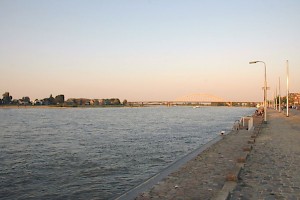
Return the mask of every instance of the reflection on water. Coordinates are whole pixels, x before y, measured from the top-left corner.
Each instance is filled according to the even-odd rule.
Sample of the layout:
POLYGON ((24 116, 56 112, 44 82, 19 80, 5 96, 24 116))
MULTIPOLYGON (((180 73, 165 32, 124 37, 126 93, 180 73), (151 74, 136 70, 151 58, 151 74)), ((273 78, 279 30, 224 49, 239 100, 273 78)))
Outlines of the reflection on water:
POLYGON ((0 198, 5 199, 105 199, 116 196, 138 184, 156 173, 184 155, 215 138, 220 130, 230 130, 235 120, 252 113, 253 108, 206 107, 199 109, 193 109, 189 107, 151 107, 149 108, 105 108, 81 109, 77 108, 67 109, 0 109, 0 123, 1 127, 0 140, 0 198))

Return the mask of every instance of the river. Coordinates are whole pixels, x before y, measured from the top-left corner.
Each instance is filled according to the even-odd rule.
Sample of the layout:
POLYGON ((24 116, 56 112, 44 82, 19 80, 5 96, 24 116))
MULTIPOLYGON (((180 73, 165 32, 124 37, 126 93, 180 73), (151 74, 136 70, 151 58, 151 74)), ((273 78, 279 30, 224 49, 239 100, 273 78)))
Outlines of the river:
POLYGON ((255 108, 215 107, 203 107, 195 109, 191 107, 179 107, 172 107, 116 108, 85 108, 51 109, 43 108, 19 109, 15 108, 9 109, 0 109, 0 123, 1 127, 0 138, 0 199, 108 199, 119 195, 137 185, 195 149, 217 137, 217 133, 223 130, 229 132, 232 128, 234 121, 244 116, 254 113, 255 108))

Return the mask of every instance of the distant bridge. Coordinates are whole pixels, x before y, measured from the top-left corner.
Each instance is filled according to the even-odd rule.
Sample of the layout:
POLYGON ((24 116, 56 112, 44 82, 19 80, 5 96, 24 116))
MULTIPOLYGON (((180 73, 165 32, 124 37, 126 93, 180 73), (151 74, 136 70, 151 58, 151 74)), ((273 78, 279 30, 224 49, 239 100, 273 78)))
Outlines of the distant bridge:
POLYGON ((207 94, 203 94, 197 93, 199 94, 191 94, 180 97, 175 99, 174 102, 181 102, 198 103, 204 103, 221 102, 226 102, 225 100, 219 97, 213 95, 207 94))
POLYGON ((135 106, 134 105, 138 106, 151 105, 164 105, 168 106, 177 105, 209 105, 238 106, 245 106, 249 105, 254 106, 258 103, 256 102, 232 102, 219 97, 213 95, 207 94, 195 93, 197 94, 191 94, 176 98, 175 100, 171 101, 145 101, 129 102, 128 101, 129 105, 135 106))
POLYGON ((176 98, 175 100, 169 101, 146 101, 134 102, 130 102, 131 104, 136 105, 178 105, 197 104, 209 105, 213 103, 225 103, 227 102, 223 99, 219 97, 213 95, 207 94, 189 94, 191 95, 187 95, 180 97, 176 98))

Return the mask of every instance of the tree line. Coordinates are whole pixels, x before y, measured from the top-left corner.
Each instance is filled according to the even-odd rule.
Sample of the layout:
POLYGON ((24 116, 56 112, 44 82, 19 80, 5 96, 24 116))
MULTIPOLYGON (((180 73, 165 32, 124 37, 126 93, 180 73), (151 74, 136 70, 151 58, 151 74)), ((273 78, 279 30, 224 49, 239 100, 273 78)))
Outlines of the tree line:
POLYGON ((50 105, 71 106, 75 106, 73 107, 80 106, 87 106, 91 105, 95 106, 114 105, 126 105, 128 100, 124 100, 121 104, 121 102, 118 98, 102 99, 96 99, 76 98, 71 98, 65 101, 65 96, 62 94, 53 97, 52 94, 47 98, 40 99, 36 99, 33 101, 31 101, 30 97, 26 96, 21 98, 22 99, 13 99, 9 92, 5 92, 2 96, 2 99, 0 99, 0 105, 50 105))

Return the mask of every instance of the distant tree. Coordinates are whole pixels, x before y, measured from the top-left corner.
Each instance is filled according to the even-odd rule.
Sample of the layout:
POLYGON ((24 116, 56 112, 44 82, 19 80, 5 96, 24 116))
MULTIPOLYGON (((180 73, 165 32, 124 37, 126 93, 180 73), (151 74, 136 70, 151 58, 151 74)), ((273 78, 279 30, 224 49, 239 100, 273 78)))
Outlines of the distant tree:
POLYGON ((77 105, 85 105, 83 104, 87 101, 86 100, 81 98, 79 99, 74 99, 74 103, 77 105))
POLYGON ((113 105, 120 105, 121 103, 119 99, 117 98, 114 98, 110 99, 110 104, 113 105))
POLYGON ((12 100, 12 96, 9 95, 9 92, 5 92, 2 96, 3 96, 2 102, 4 103, 2 104, 10 104, 12 100))
POLYGON ((94 105, 99 105, 99 100, 95 99, 94 102, 93 106, 94 105))
POLYGON ((73 101, 73 105, 76 106, 78 105, 78 103, 77 99, 74 98, 72 101, 73 101))
POLYGON ((42 100, 42 105, 49 105, 50 104, 49 99, 50 98, 45 98, 43 99, 42 100))
POLYGON ((23 101, 30 102, 30 98, 27 96, 26 96, 22 98, 23 101))
POLYGON ((73 104, 77 106, 77 105, 81 105, 80 99, 74 98, 73 100, 73 104))
POLYGON ((19 100, 17 99, 13 99, 11 102, 11 104, 16 105, 18 105, 19 104, 19 100))
MULTIPOLYGON (((294 100, 295 99, 291 98, 290 94, 288 100, 289 100, 289 104, 293 104, 294 100)), ((286 104, 287 103, 287 99, 285 95, 283 98, 282 96, 282 103, 286 104)))
POLYGON ((81 105, 90 105, 90 100, 88 99, 83 99, 85 98, 81 99, 81 105))
POLYGON ((24 103, 25 104, 29 104, 30 103, 30 99, 27 95, 26 97, 23 97, 22 100, 24 103))
POLYGON ((104 99, 104 105, 111 105, 111 100, 109 99, 104 99))
POLYGON ((55 103, 58 104, 63 104, 64 102, 64 95, 60 94, 62 95, 57 95, 55 98, 55 103))
POLYGON ((100 99, 99 101, 99 105, 105 105, 105 99, 100 99))
POLYGON ((34 100, 34 105, 42 105, 42 101, 41 101, 37 99, 34 100))
POLYGON ((55 104, 55 100, 52 95, 52 93, 48 99, 50 105, 54 105, 55 104))
POLYGON ((114 100, 114 104, 116 105, 120 105, 121 103, 120 98, 119 100, 118 98, 114 100))
POLYGON ((124 105, 128 105, 126 104, 128 103, 126 99, 124 99, 122 104, 124 105))

